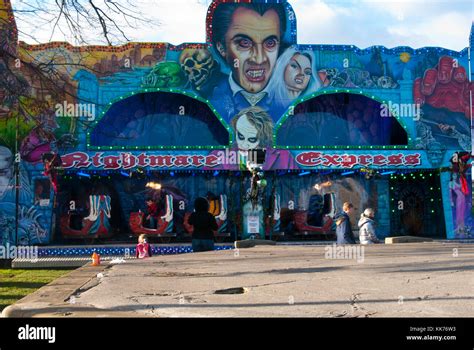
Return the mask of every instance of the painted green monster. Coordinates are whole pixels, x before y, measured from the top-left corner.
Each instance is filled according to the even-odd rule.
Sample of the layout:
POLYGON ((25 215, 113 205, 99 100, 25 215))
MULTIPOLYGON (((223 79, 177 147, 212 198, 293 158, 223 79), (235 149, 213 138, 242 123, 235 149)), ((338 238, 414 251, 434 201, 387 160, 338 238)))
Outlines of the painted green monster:
POLYGON ((183 72, 179 63, 173 62, 161 62, 155 66, 152 70, 143 80, 143 87, 168 88, 174 88, 183 86, 186 82, 186 78, 183 72))

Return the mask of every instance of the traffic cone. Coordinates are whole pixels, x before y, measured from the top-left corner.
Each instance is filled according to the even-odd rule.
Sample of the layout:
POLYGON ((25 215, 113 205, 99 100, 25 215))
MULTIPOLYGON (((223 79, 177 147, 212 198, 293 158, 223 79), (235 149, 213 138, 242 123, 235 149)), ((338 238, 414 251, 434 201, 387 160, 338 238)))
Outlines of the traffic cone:
POLYGON ((100 264, 100 255, 95 252, 92 255, 92 266, 99 266, 100 264))

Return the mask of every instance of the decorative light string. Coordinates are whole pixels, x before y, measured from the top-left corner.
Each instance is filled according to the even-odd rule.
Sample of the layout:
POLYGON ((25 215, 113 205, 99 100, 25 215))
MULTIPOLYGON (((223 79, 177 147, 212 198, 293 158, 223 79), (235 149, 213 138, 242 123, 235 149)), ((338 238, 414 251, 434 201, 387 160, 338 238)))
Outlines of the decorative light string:
MULTIPOLYGON (((135 246, 123 247, 125 246, 117 247, 113 246, 109 247, 81 248, 59 247, 52 248, 42 247, 38 248, 38 257, 90 257, 95 252, 103 256, 126 256, 127 254, 130 256, 135 256, 136 252, 135 246)), ((192 253, 192 246, 188 245, 170 246, 164 246, 152 245, 152 254, 157 255, 168 255, 192 253)), ((219 251, 223 250, 229 250, 234 249, 233 245, 216 245, 214 249, 219 251)))

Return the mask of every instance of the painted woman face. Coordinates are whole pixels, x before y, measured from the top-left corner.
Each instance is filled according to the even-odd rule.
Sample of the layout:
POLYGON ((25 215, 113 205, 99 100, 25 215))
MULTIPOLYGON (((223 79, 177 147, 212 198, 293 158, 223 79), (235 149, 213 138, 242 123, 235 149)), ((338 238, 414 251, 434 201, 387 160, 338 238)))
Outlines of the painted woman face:
POLYGON ((312 76, 312 72, 311 61, 307 56, 299 54, 295 54, 291 59, 285 69, 284 80, 288 90, 300 93, 306 89, 312 76))
POLYGON ((248 118, 244 113, 239 119, 236 124, 236 129, 235 131, 236 135, 236 139, 239 150, 243 150, 247 151, 248 150, 257 148, 259 144, 258 135, 258 130, 249 122, 248 118))

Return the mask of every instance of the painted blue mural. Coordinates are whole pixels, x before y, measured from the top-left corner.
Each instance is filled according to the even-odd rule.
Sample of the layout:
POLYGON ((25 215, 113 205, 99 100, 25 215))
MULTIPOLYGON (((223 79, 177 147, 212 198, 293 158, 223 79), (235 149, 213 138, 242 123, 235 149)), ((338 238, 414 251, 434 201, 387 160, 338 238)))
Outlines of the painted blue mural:
MULTIPOLYGON (((186 215, 196 197, 210 194, 210 199, 225 195, 230 227, 240 234, 243 229, 240 214, 247 207, 245 194, 251 183, 249 169, 254 149, 265 150, 265 162, 261 164, 262 171, 269 172, 261 209, 278 220, 278 231, 331 233, 333 213, 346 201, 357 203, 359 209, 370 206, 376 210, 381 236, 405 234, 452 238, 471 238, 473 234, 471 171, 470 167, 472 103, 469 98, 473 88, 468 59, 469 48, 458 52, 441 48, 373 47, 362 49, 348 45, 299 45, 296 39, 296 15, 287 1, 253 1, 248 4, 214 0, 208 8, 206 42, 175 46, 164 43, 132 43, 118 47, 92 47, 85 51, 60 42, 39 46, 22 44, 23 50, 40 61, 54 52, 72 61, 83 59, 85 65, 70 67, 63 73, 77 85, 73 100, 47 101, 37 112, 37 123, 24 125, 25 137, 21 147, 20 215, 30 229, 21 229, 32 243, 49 243, 55 229, 60 237, 109 236, 128 231, 130 220, 140 228, 140 213, 146 196, 156 196, 164 215, 173 207, 173 231, 186 234, 186 215), (51 153, 60 155, 62 164, 58 173, 42 173, 46 165, 41 155, 51 153), (53 185, 47 192, 36 178, 50 179, 53 185), (160 182, 160 190, 145 188, 150 181, 160 182), (167 196, 171 196, 172 204, 165 205, 167 196), (105 208, 97 210, 94 200, 105 208), (438 225, 427 225, 435 220, 440 220, 438 225)), ((12 143, 5 142, 0 148, 0 220, 6 240, 11 239, 12 206, 15 202, 12 143)), ((0 99, 4 121, 15 117, 7 99, 0 99)), ((13 133, 11 126, 0 133, 6 141, 13 133)), ((261 226, 274 227, 259 217, 259 234, 264 234, 261 226)))

